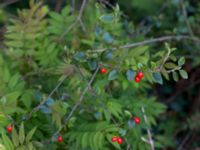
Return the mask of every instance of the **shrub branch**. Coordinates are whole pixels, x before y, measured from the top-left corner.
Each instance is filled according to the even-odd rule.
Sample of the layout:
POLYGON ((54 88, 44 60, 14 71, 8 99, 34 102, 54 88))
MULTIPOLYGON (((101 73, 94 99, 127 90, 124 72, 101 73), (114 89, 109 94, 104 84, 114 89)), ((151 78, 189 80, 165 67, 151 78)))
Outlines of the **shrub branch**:
MULTIPOLYGON (((152 135, 150 129, 147 129, 148 139, 148 143, 150 144, 151 150, 155 150, 154 146, 154 142, 152 138, 152 135)), ((142 111, 144 120, 147 125, 148 123, 148 121, 147 116, 146 116, 144 107, 142 107, 141 110, 142 111)))

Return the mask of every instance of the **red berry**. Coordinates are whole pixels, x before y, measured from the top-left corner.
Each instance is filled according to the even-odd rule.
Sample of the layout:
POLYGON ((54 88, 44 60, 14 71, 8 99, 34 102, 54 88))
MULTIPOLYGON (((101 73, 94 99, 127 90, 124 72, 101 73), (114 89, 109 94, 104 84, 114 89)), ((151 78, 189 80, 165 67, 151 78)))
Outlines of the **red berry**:
POLYGON ((140 122, 140 118, 138 117, 134 117, 133 119, 135 123, 135 124, 139 124, 140 122))
POLYGON ((7 128, 7 132, 10 133, 11 133, 13 128, 12 129, 12 125, 8 125, 7 128))
POLYGON ((142 77, 143 79, 144 75, 141 71, 139 72, 138 72, 137 76, 141 79, 142 77))
POLYGON ((117 140, 118 144, 122 144, 123 142, 122 138, 117 138, 117 140))
POLYGON ((106 68, 101 68, 101 72, 102 74, 106 74, 107 70, 106 68))
POLYGON ((139 83, 141 79, 137 76, 135 78, 135 82, 139 83))
POLYGON ((112 142, 117 142, 118 138, 115 136, 113 137, 112 138, 112 142))
POLYGON ((58 142, 60 142, 60 144, 63 140, 62 136, 58 136, 58 142))

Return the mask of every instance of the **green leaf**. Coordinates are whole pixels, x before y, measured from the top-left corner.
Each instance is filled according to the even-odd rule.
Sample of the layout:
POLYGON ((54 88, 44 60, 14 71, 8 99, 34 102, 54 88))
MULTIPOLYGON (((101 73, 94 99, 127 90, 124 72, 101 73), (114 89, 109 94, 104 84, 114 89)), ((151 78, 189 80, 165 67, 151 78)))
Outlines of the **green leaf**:
POLYGON ((178 82, 177 81, 179 80, 178 73, 174 71, 172 74, 173 76, 174 81, 178 82))
POLYGON ((129 80, 130 81, 134 80, 134 78, 136 74, 136 72, 132 70, 128 70, 126 73, 128 81, 129 80))
POLYGON ((180 76, 184 79, 188 79, 188 75, 186 71, 184 70, 179 70, 179 72, 180 76))
POLYGON ((113 80, 117 78, 118 77, 118 73, 117 70, 113 70, 109 73, 108 80, 113 80))
POLYGON ((114 19, 114 18, 113 14, 104 14, 106 15, 102 15, 99 19, 104 23, 112 23, 114 19))
POLYGON ((100 137, 102 133, 100 132, 96 132, 93 138, 94 148, 94 150, 98 150, 102 149, 102 145, 101 144, 100 145, 101 141, 99 141, 99 137, 100 137), (100 142, 100 143, 99 144, 99 142, 100 142))
POLYGON ((38 127, 34 127, 34 128, 30 130, 32 131, 29 131, 26 137, 26 142, 29 142, 31 139, 37 128, 38 127))
POLYGON ((181 66, 185 64, 185 59, 186 58, 182 57, 178 60, 178 65, 181 66))
POLYGON ((29 150, 34 150, 34 147, 32 143, 28 143, 28 147, 27 145, 28 149, 29 150))
POLYGON ((19 133, 19 138, 20 144, 23 144, 25 139, 24 127, 24 123, 22 122, 20 126, 19 133))
POLYGON ((50 12, 49 14, 51 18, 52 18, 58 22, 62 22, 64 18, 59 14, 54 12, 50 12))
POLYGON ((137 57, 142 55, 148 50, 149 46, 142 46, 134 48, 129 51, 129 55, 130 57, 134 56, 137 57))
POLYGON ((163 80, 161 74, 159 73, 152 73, 152 77, 154 82, 161 84, 163 84, 163 80))
POLYGON ((14 88, 17 83, 19 78, 19 74, 16 74, 12 76, 9 81, 8 86, 9 87, 12 89, 13 88, 14 88))
POLYGON ((12 135, 12 140, 15 147, 17 147, 19 144, 19 138, 17 133, 15 129, 16 128, 13 128, 12 135))
POLYGON ((105 108, 103 112, 106 120, 107 121, 109 122, 111 118, 111 113, 106 109, 105 108))
POLYGON ((89 144, 89 139, 88 141, 89 137, 89 132, 85 132, 82 137, 81 140, 81 146, 83 149, 87 147, 89 144))
POLYGON ((165 79, 169 80, 169 76, 167 71, 163 68, 161 71, 162 75, 166 78, 165 79))
POLYGON ((107 32, 106 31, 103 35, 103 39, 105 42, 109 44, 113 42, 114 40, 112 36, 107 32))
POLYGON ((3 143, 6 149, 7 150, 14 150, 14 147, 10 139, 3 133, 2 132, 2 137, 3 143))
POLYGON ((164 66, 168 69, 172 69, 177 67, 177 65, 173 63, 169 62, 167 64, 166 62, 164 66))

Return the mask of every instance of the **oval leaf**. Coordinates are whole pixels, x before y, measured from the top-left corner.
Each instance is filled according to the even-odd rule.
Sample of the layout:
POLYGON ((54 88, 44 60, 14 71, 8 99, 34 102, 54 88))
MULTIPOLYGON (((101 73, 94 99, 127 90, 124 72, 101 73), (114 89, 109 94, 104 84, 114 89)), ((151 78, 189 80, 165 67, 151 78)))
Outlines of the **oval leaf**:
POLYGON ((169 62, 170 63, 166 63, 165 66, 167 69, 172 69, 176 67, 177 67, 176 64, 169 62))
POLYGON ((26 142, 29 142, 31 139, 36 130, 37 127, 35 127, 30 131, 29 131, 26 137, 26 142))
POLYGON ((176 72, 174 72, 172 73, 174 81, 176 81, 177 82, 179 78, 178 75, 178 73, 176 72))
POLYGON ((109 73, 108 80, 113 80, 117 78, 118 77, 118 73, 117 70, 113 70, 109 73))
POLYGON ((19 138, 20 144, 23 144, 25 139, 25 137, 24 126, 23 121, 20 126, 19 133, 19 138))
POLYGON ((104 23, 112 23, 114 19, 114 18, 113 14, 104 14, 106 15, 102 15, 100 18, 100 20, 104 23))
POLYGON ((186 71, 184 70, 179 70, 179 72, 180 76, 184 79, 188 79, 188 75, 186 71))
POLYGON ((184 64, 185 64, 185 59, 186 58, 182 57, 178 60, 178 65, 181 66, 184 64))
POLYGON ((128 70, 126 73, 127 79, 130 81, 132 81, 134 78, 136 74, 136 72, 132 70, 128 70))
POLYGON ((154 82, 156 83, 163 84, 163 80, 161 74, 159 73, 152 73, 152 77, 154 82))

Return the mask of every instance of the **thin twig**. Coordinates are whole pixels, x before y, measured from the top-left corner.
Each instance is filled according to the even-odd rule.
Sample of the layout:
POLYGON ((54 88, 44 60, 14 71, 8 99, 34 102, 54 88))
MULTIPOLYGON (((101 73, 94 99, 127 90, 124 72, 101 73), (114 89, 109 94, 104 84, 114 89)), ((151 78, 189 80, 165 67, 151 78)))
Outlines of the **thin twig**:
POLYGON ((83 2, 82 2, 79 14, 75 21, 67 28, 61 36, 62 39, 73 27, 77 25, 78 22, 82 23, 81 25, 83 29, 83 32, 84 30, 85 32, 85 27, 83 28, 82 17, 83 16, 83 12, 87 2, 87 0, 83 0, 83 2))
POLYGON ((53 139, 53 137, 59 133, 64 127, 68 122, 69 120, 72 116, 80 104, 83 102, 84 98, 85 95, 90 88, 92 83, 93 83, 94 80, 99 70, 100 67, 99 64, 91 78, 86 87, 82 92, 78 101, 74 106, 68 115, 65 117, 63 125, 54 133, 51 139, 53 139))
MULTIPOLYGON (((154 146, 154 142, 152 138, 152 135, 150 129, 147 129, 148 139, 149 145, 150 143, 151 150, 155 150, 154 146)), ((141 108, 141 109, 143 113, 143 117, 146 124, 148 124, 148 121, 147 116, 146 116, 144 107, 141 108)))
MULTIPOLYGON (((147 40, 139 42, 132 43, 123 45, 118 47, 119 48, 112 48, 112 50, 123 49, 127 49, 135 47, 142 46, 149 44, 153 44, 154 43, 166 41, 173 40, 189 40, 194 41, 200 43, 200 39, 195 37, 188 36, 182 35, 177 36, 173 35, 175 36, 171 35, 173 36, 165 36, 157 38, 147 40)), ((106 48, 101 48, 103 49, 92 50, 88 50, 88 52, 100 52, 100 53, 105 51, 108 49, 106 48)))
POLYGON ((188 17, 186 9, 184 4, 184 0, 180 0, 180 4, 183 14, 186 25, 188 29, 189 33, 191 37, 194 37, 194 32, 193 34, 192 28, 188 19, 188 17))
MULTIPOLYGON (((115 6, 108 1, 106 0, 100 0, 100 3, 105 4, 114 10, 115 8, 115 6)), ((122 13, 123 14, 119 14, 125 18, 128 18, 128 16, 122 13)))
POLYGON ((58 12, 60 11, 63 1, 64 0, 57 0, 57 3, 55 7, 55 11, 58 12))
POLYGON ((187 142, 191 135, 191 132, 189 132, 185 137, 181 143, 178 148, 178 150, 182 150, 186 142, 187 142))
POLYGON ((51 92, 46 99, 45 99, 38 104, 40 105, 38 105, 32 109, 32 110, 28 115, 27 119, 26 120, 30 119, 32 117, 33 113, 37 112, 40 108, 41 106, 45 104, 46 101, 50 98, 51 98, 51 97, 58 89, 62 84, 66 78, 68 76, 63 77, 63 78, 56 86, 51 92))
POLYGON ((75 0, 71 0, 71 11, 74 12, 75 8, 75 0))
POLYGON ((7 2, 3 3, 0 7, 1 8, 2 8, 15 3, 19 1, 20 0, 8 0, 7 2))

